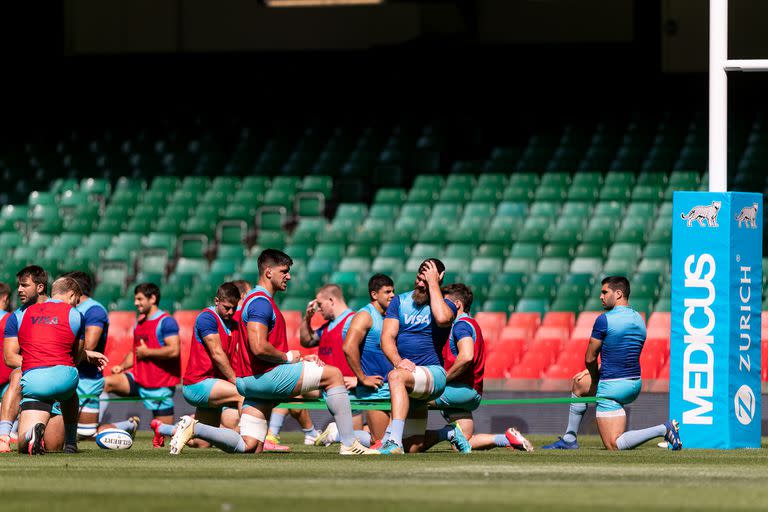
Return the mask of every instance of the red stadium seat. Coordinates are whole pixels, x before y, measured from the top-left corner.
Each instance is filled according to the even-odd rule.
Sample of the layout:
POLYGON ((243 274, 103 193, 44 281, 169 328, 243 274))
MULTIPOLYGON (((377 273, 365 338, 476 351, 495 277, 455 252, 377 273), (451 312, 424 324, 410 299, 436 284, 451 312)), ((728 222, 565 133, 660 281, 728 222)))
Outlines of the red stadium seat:
POLYGON ((668 358, 670 349, 669 338, 657 338, 655 337, 646 339, 646 341, 644 345, 643 352, 648 351, 654 352, 660 354, 663 358, 664 361, 668 358))
POLYGON ((500 330, 503 328, 506 322, 506 314, 502 312, 479 312, 474 317, 475 321, 479 324, 485 335, 486 329, 500 330))
POLYGON ((562 380, 566 379, 571 380, 575 372, 571 368, 558 365, 559 364, 552 364, 544 373, 544 378, 551 379, 557 379, 562 380))
POLYGON ((650 316, 648 322, 647 327, 649 331, 653 329, 661 328, 665 328, 668 333, 671 323, 671 314, 668 312, 653 312, 650 316))
POLYGON ((110 332, 114 330, 117 332, 132 332, 136 324, 137 316, 135 312, 127 311, 114 311, 109 313, 110 328, 110 332))
POLYGON ((559 340, 548 338, 534 340, 528 348, 527 352, 523 355, 524 359, 526 355, 532 353, 536 353, 547 357, 547 365, 554 363, 558 356, 561 344, 559 340))
POLYGON ((528 366, 523 364, 519 364, 510 370, 509 375, 509 379, 536 379, 540 378, 542 373, 541 369, 536 368, 528 366))
POLYGON ((110 375, 112 372, 112 367, 120 364, 128 353, 133 350, 133 337, 132 333, 129 335, 114 336, 110 333, 108 337, 105 349, 105 355, 109 360, 107 366, 104 370, 104 375, 110 375))
POLYGON ((533 312, 519 312, 511 314, 507 323, 507 326, 512 327, 527 327, 536 330, 540 324, 541 320, 539 313, 533 312))
POLYGON ((510 369, 516 362, 511 353, 505 351, 491 350, 486 356, 486 361, 484 371, 484 377, 489 379, 498 378, 507 378, 510 369))
POLYGON ((534 340, 556 340, 560 344, 561 344, 568 339, 568 329, 564 327, 556 327, 542 326, 535 332, 534 340))
POLYGON ((659 370, 656 376, 657 379, 665 380, 669 380, 670 374, 670 368, 669 361, 667 361, 659 370))
POLYGON ((572 312, 547 312, 544 317, 541 326, 544 327, 565 327, 569 334, 575 325, 575 314, 572 312))
POLYGON ((604 312, 598 311, 583 311, 578 317, 576 321, 575 328, 583 327, 591 329, 597 317, 604 312))
POLYGON ((666 359, 666 353, 663 347, 651 345, 645 345, 640 355, 641 375, 643 379, 655 379, 659 370, 663 365, 666 359))
POLYGON ((569 352, 561 351, 557 358, 555 364, 561 367, 570 369, 572 372, 571 377, 580 371, 585 369, 584 356, 584 352, 576 353, 578 352, 569 352))
POLYGON ((525 342, 522 338, 511 337, 499 341, 493 345, 489 345, 489 350, 495 354, 504 354, 512 360, 513 364, 516 364, 521 358, 526 346, 525 342))
POLYGON ((548 367, 551 363, 551 354, 544 353, 530 350, 524 353, 518 365, 536 368, 542 371, 548 367))

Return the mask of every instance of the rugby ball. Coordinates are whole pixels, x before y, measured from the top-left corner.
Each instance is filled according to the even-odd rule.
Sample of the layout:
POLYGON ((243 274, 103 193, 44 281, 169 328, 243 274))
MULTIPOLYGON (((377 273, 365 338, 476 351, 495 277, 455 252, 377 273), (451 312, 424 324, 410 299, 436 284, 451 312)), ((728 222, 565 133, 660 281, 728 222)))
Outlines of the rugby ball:
POLYGON ((116 450, 123 450, 131 448, 133 441, 132 437, 127 431, 116 428, 104 429, 96 435, 95 439, 96 445, 103 449, 116 450))

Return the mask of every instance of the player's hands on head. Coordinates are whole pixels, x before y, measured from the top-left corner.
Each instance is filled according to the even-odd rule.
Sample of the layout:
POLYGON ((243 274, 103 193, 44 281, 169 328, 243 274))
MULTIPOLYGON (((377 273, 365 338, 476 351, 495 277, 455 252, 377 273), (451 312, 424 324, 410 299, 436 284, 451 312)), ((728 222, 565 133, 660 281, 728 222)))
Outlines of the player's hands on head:
POLYGON ((402 359, 397 366, 397 368, 411 372, 414 372, 416 367, 415 363, 407 359, 402 359))
MULTIPOLYGON (((98 367, 101 371, 105 368, 109 361, 109 360, 104 354, 95 351, 85 350, 84 352, 87 362, 98 367)), ((113 372, 114 374, 114 367, 113 372)))
POLYGON ((305 313, 305 317, 308 318, 308 319, 312 317, 317 309, 317 301, 313 299, 313 300, 308 303, 307 306, 305 313))
POLYGON ((439 284, 440 280, 443 277, 444 273, 438 273, 437 267, 433 261, 426 261, 423 266, 421 273, 425 281, 429 284, 439 284))
POLYGON ((370 376, 366 375, 363 379, 359 381, 361 385, 378 389, 383 386, 383 379, 381 376, 377 375, 370 376))
POLYGON ((357 377, 351 376, 344 376, 343 378, 344 384, 347 390, 348 390, 352 389, 356 387, 358 383, 358 381, 357 377))

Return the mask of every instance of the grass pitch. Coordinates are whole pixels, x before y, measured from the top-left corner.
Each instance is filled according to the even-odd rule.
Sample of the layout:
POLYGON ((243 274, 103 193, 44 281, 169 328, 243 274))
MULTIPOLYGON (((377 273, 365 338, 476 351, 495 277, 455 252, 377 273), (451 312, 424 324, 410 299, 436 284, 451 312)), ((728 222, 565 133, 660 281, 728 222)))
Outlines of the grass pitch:
MULTIPOLYGON (((214 511, 219 512, 293 510, 383 511, 522 510, 678 510, 764 509, 768 508, 768 450, 709 451, 701 450, 666 451, 650 443, 631 452, 609 453, 602 449, 597 437, 579 438, 583 448, 577 451, 537 451, 529 454, 502 449, 463 455, 453 453, 445 443, 427 454, 391 457, 340 457, 336 448, 304 447, 300 436, 291 433, 283 437, 295 450, 291 454, 227 455, 215 449, 200 450, 188 449, 179 457, 171 457, 166 450, 152 450, 149 435, 142 432, 131 449, 123 452, 101 450, 92 443, 81 443, 81 455, 48 454, 39 458, 6 453, 0 456, 0 506, 1 510, 154 511, 214 511)), ((553 439, 534 435, 532 439, 537 447, 553 439)))

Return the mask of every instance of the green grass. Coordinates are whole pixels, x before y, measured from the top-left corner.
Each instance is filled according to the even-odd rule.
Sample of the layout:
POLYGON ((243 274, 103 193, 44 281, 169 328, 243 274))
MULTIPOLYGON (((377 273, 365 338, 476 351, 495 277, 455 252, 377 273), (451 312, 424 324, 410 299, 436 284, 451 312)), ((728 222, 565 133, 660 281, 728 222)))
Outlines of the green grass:
MULTIPOLYGON (((340 457, 334 448, 303 447, 294 433, 287 436, 295 452, 288 454, 228 455, 214 449, 200 450, 188 449, 179 457, 170 457, 166 450, 152 450, 148 435, 142 433, 132 449, 122 452, 101 451, 92 443, 81 443, 81 455, 48 454, 37 458, 8 453, 0 456, 0 510, 144 511, 149 510, 220 511, 331 510, 365 512, 384 510, 406 511, 489 510, 519 511, 524 510, 628 510, 657 509, 676 510, 765 509, 768 505, 768 450, 713 451, 691 450, 676 452, 658 449, 652 443, 631 452, 610 453, 601 449, 597 437, 580 438, 583 448, 577 451, 521 453, 503 449, 459 455, 449 451, 447 443, 427 454, 392 457, 340 457)), ((536 447, 552 439, 533 436, 536 447)))

